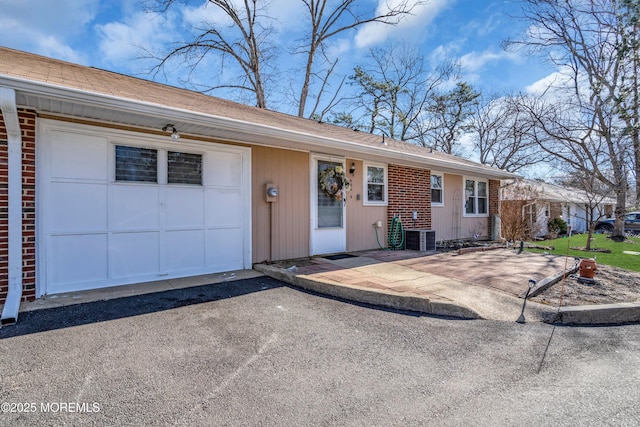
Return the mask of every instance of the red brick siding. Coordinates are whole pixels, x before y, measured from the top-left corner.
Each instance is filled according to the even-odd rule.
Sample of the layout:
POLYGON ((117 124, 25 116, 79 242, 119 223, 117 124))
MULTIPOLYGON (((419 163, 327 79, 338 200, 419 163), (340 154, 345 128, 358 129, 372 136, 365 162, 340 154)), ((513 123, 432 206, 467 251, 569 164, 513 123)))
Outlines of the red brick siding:
POLYGON ((558 202, 551 202, 550 205, 550 214, 549 219, 550 221, 556 218, 561 218, 562 216, 562 203, 558 202))
POLYGON ((499 208, 500 204, 499 195, 500 181, 496 180, 489 180, 489 207, 488 230, 488 235, 491 239, 492 231, 492 215, 499 215, 499 208))
POLYGON ((399 215, 402 221, 404 228, 414 228, 414 223, 412 219, 412 212, 418 211, 418 218, 415 224, 415 228, 424 229, 431 229, 430 170, 412 168, 395 165, 388 165, 388 195, 389 199, 387 213, 387 219, 389 223, 393 217, 399 215))
MULTIPOLYGON (((20 126, 22 131, 22 159, 23 193, 22 197, 23 227, 22 231, 23 241, 23 292, 22 301, 35 299, 36 268, 35 263, 36 258, 35 247, 36 242, 35 227, 35 186, 36 174, 35 167, 36 115, 34 111, 20 109, 18 113, 20 126)), ((7 134, 3 118, 0 114, 0 303, 4 303, 8 289, 8 183, 7 134)))

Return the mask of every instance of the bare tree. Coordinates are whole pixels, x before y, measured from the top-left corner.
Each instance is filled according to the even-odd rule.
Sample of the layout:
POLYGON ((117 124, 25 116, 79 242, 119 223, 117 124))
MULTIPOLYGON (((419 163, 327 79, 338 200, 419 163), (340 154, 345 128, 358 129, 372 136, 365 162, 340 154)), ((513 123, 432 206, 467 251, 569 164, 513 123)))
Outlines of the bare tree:
MULTIPOLYGON (((325 48, 328 40, 343 32, 356 28, 369 23, 380 23, 390 25, 396 25, 403 16, 411 13, 414 8, 425 2, 418 0, 402 0, 387 4, 387 10, 380 14, 375 8, 369 7, 363 11, 357 6, 363 2, 356 0, 341 0, 336 3, 329 0, 301 0, 304 4, 308 13, 306 17, 310 20, 309 33, 303 40, 298 50, 306 55, 305 71, 298 101, 298 117, 304 117, 312 79, 319 74, 313 68, 319 52, 326 58, 325 48)), ((326 73, 323 78, 323 82, 327 81, 326 73)), ((323 93, 318 93, 316 97, 321 97, 323 93)))
MULTIPOLYGON (((569 102, 565 99, 562 103, 542 103, 536 108, 531 109, 532 116, 536 121, 535 137, 544 149, 575 170, 595 177, 604 185, 613 189, 616 195, 616 217, 620 211, 623 216, 626 199, 627 176, 624 160, 628 142, 614 133, 613 126, 616 114, 601 107, 595 108, 587 108, 583 105, 569 102)), ((614 230, 614 239, 624 239, 623 224, 616 223, 614 230)))
POLYGON ((630 165, 634 176, 635 190, 635 207, 640 210, 640 91, 639 87, 640 53, 640 3, 636 0, 620 0, 619 18, 620 22, 620 35, 618 48, 619 54, 624 60, 624 65, 622 69, 620 97, 617 101, 619 115, 625 123, 625 132, 631 140, 633 151, 630 157, 630 165))
POLYGON ((454 74, 455 68, 451 62, 445 61, 434 70, 428 72, 423 57, 415 50, 403 45, 399 48, 388 45, 383 48, 370 50, 369 57, 371 63, 367 66, 357 66, 354 70, 354 74, 350 76, 351 84, 357 87, 358 92, 353 103, 354 110, 363 112, 357 128, 372 133, 380 133, 392 138, 420 144, 424 138, 422 131, 422 113, 436 88, 454 74))
POLYGON ((462 154, 457 152, 456 147, 461 135, 470 130, 471 126, 469 120, 474 113, 481 93, 475 91, 472 86, 464 82, 457 82, 455 88, 444 94, 433 94, 426 109, 425 119, 422 123, 424 134, 431 140, 429 145, 438 150, 450 154, 462 154))
POLYGON ((511 96, 503 96, 481 97, 479 102, 475 105, 476 109, 470 120, 469 128, 475 147, 478 152, 480 163, 488 165, 511 172, 521 172, 534 165, 551 160, 552 156, 540 148, 535 139, 530 136, 534 124, 527 113, 526 105, 533 101, 525 95, 513 95, 511 96))
MULTIPOLYGON (((242 0, 242 6, 236 6, 240 1, 226 0, 208 0, 206 6, 218 8, 230 21, 228 25, 223 25, 213 22, 203 22, 191 29, 195 37, 191 40, 176 42, 164 56, 156 58, 160 61, 154 69, 157 73, 170 62, 177 59, 187 64, 193 74, 210 53, 218 54, 222 69, 206 70, 212 81, 219 80, 224 73, 225 66, 230 59, 233 69, 239 68, 239 73, 232 72, 240 78, 233 82, 222 81, 207 88, 202 92, 208 92, 224 88, 238 89, 252 93, 255 98, 255 105, 260 108, 267 108, 264 68, 266 62, 268 64, 275 49, 269 41, 269 37, 274 31, 273 26, 269 24, 270 18, 264 14, 259 0, 242 0)), ((161 10, 166 11, 178 0, 156 0, 161 10)))
POLYGON ((527 37, 520 42, 535 51, 546 54, 547 59, 559 67, 562 85, 548 88, 547 99, 528 109, 536 124, 535 135, 543 148, 576 169, 592 174, 604 184, 615 190, 617 203, 615 211, 616 217, 613 238, 617 240, 623 239, 624 217, 626 201, 627 177, 626 162, 628 149, 631 145, 628 134, 624 132, 625 126, 619 115, 619 101, 623 90, 628 87, 622 81, 626 59, 620 50, 622 31, 621 9, 617 0, 568 0, 560 2, 553 0, 525 0, 524 16, 530 24, 527 37))

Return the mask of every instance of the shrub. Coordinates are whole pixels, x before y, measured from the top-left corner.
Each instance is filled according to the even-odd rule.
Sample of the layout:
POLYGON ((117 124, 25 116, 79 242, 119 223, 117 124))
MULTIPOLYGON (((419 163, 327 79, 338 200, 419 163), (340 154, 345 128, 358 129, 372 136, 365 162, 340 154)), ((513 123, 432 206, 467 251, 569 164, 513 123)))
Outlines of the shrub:
POLYGON ((566 234, 567 230, 567 223, 561 218, 557 217, 548 222, 548 229, 550 233, 562 234, 566 234))

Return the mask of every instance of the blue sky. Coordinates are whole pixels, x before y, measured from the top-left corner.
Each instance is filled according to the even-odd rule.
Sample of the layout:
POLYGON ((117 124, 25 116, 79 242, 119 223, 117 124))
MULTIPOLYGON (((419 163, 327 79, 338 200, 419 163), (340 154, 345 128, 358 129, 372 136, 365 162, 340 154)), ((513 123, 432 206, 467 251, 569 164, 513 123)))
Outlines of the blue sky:
MULTIPOLYGON (((203 0, 193 1, 188 5, 180 4, 168 15, 158 15, 145 12, 142 0, 113 0, 109 1, 89 0, 0 0, 0 41, 4 46, 91 66, 149 79, 154 78, 146 73, 152 63, 140 58, 140 46, 155 52, 179 38, 186 22, 197 22, 205 17, 211 20, 219 19, 211 8, 202 8, 203 0)), ((346 74, 362 61, 369 49, 389 43, 408 43, 417 46, 424 56, 434 62, 444 55, 458 59, 462 67, 463 79, 486 93, 528 91, 554 71, 537 60, 518 53, 504 51, 500 45, 504 38, 520 36, 524 29, 523 23, 513 17, 519 13, 520 4, 518 0, 431 0, 398 26, 376 25, 345 33, 333 41, 331 48, 341 59, 341 71, 346 74)), ((270 0, 270 15, 277 17, 276 27, 280 41, 292 40, 300 36, 305 27, 302 12, 293 0, 270 0)), ((166 82, 177 84, 180 74, 169 72, 166 76, 166 82)), ((374 6, 387 0, 361 0, 374 6)), ((280 58, 286 61, 287 54, 280 58)))

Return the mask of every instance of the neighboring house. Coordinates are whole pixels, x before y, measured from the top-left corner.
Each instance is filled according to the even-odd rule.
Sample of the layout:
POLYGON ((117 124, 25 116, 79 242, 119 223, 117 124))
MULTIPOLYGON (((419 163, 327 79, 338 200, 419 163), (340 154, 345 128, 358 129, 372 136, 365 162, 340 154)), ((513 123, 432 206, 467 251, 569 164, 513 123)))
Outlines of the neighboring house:
POLYGON ((50 294, 167 278, 251 268, 254 263, 377 248, 376 228, 383 246, 391 219, 400 216, 406 228, 433 229, 438 240, 489 236, 491 214, 497 214, 499 180, 516 177, 512 174, 396 140, 248 106, 144 80, 0 47, 0 174, 2 218, 0 222, 0 303, 24 300, 50 294), (351 189, 339 191, 347 179, 351 189))
POLYGON ((592 195, 585 191, 580 189, 564 187, 557 185, 531 180, 518 179, 503 181, 501 189, 501 206, 512 204, 522 211, 522 220, 528 223, 535 236, 539 237, 548 234, 548 222, 555 218, 562 218, 571 228, 572 232, 587 232, 589 225, 589 206, 594 206, 594 221, 612 215, 615 200, 609 197, 600 197, 592 195))

